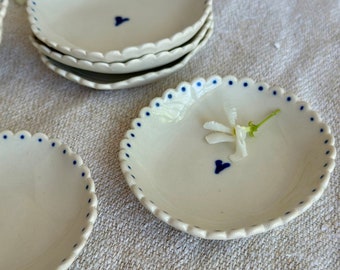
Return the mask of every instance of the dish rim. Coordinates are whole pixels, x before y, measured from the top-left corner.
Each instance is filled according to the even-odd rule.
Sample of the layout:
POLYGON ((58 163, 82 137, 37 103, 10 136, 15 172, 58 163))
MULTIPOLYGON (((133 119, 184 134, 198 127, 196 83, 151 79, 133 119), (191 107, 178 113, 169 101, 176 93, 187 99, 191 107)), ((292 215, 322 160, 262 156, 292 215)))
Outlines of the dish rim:
POLYGON ((332 172, 335 166, 336 151, 335 146, 335 140, 328 125, 322 121, 318 114, 310 108, 309 104, 301 100, 291 92, 287 92, 282 88, 274 86, 270 86, 264 82, 257 82, 250 78, 246 77, 238 79, 235 76, 229 75, 222 77, 218 75, 213 75, 206 80, 200 77, 195 79, 191 82, 184 81, 179 83, 176 88, 171 88, 166 90, 161 97, 157 97, 151 100, 148 106, 141 109, 138 116, 132 120, 131 127, 126 132, 120 144, 119 158, 121 170, 124 176, 125 180, 132 192, 143 206, 156 217, 176 229, 197 237, 212 240, 229 240, 246 237, 265 232, 286 224, 309 209, 321 196, 327 187, 332 172), (131 134, 138 129, 138 121, 147 117, 147 112, 154 108, 155 104, 159 104, 165 101, 169 95, 173 95, 175 92, 180 93, 183 86, 190 87, 190 91, 196 91, 199 83, 202 91, 204 84, 211 85, 216 83, 218 84, 214 89, 223 83, 226 84, 231 81, 235 83, 259 84, 263 86, 263 94, 268 94, 275 91, 275 95, 296 103, 309 115, 315 125, 322 127, 326 126, 323 135, 329 137, 326 144, 329 148, 327 156, 327 166, 320 169, 321 174, 319 183, 311 193, 302 199, 303 203, 298 205, 273 219, 263 223, 234 229, 224 230, 209 230, 198 227, 176 218, 160 208, 146 197, 143 191, 139 186, 128 164, 129 159, 126 155, 129 151, 127 144, 131 139, 131 134))
MULTIPOLYGON (((98 83, 84 78, 71 72, 64 69, 58 67, 49 61, 47 57, 43 55, 40 55, 41 60, 50 70, 67 79, 71 81, 87 87, 102 91, 103 90, 118 90, 130 88, 139 86, 147 84, 169 75, 179 70, 185 66, 195 54, 199 52, 205 45, 213 34, 214 27, 214 23, 213 21, 206 34, 196 48, 194 49, 186 55, 182 57, 180 61, 174 65, 156 71, 150 70, 146 71, 142 74, 137 75, 127 79, 121 80, 117 82, 111 83, 98 83)), ((113 76, 120 75, 125 75, 123 74, 109 74, 113 76)), ((170 65, 171 63, 167 64, 170 65)))
POLYGON ((26 11, 27 11, 31 29, 34 35, 40 40, 52 48, 65 54, 71 55, 79 59, 94 61, 109 62, 124 62, 133 58, 137 58, 149 53, 155 53, 175 47, 185 42, 190 39, 190 33, 196 34, 207 19, 212 10, 212 6, 213 0, 205 0, 205 8, 200 18, 192 25, 187 27, 171 36, 160 40, 156 42, 149 42, 134 46, 128 46, 121 50, 112 50, 105 52, 86 50, 75 46, 73 47, 60 44, 56 41, 50 40, 46 36, 41 33, 40 28, 36 25, 37 19, 34 14, 35 12, 35 0, 28 0, 26 11), (182 40, 188 35, 188 39, 182 40))
POLYGON ((110 63, 104 62, 94 62, 87 60, 77 58, 71 55, 64 54, 52 48, 48 47, 48 45, 43 43, 33 35, 29 36, 34 47, 42 54, 58 62, 68 66, 89 71, 107 74, 124 74, 138 72, 162 66, 173 62, 189 53, 197 47, 203 39, 213 23, 213 15, 211 13, 202 27, 191 42, 180 47, 177 47, 168 51, 164 51, 153 54, 147 54, 140 57, 131 59, 125 62, 114 62, 110 63), (165 59, 162 64, 153 64, 153 66, 136 70, 135 66, 142 66, 144 62, 151 61, 159 61, 165 58, 174 57, 174 55, 180 55, 169 62, 164 63, 165 59), (104 71, 99 69, 107 69, 104 71))
POLYGON ((77 169, 82 171, 82 178, 86 179, 86 191, 89 195, 91 201, 87 202, 88 214, 86 217, 86 222, 83 227, 80 231, 79 238, 76 245, 72 242, 71 246, 72 250, 68 256, 61 259, 58 265, 55 266, 57 270, 64 270, 68 269, 78 256, 81 252, 85 246, 93 230, 94 224, 96 220, 98 213, 97 211, 98 207, 98 200, 96 194, 94 181, 93 180, 89 169, 83 162, 80 156, 74 152, 72 150, 68 145, 64 143, 59 139, 53 137, 49 138, 46 134, 39 132, 32 135, 29 131, 25 130, 21 130, 16 132, 9 130, 0 131, 0 140, 9 140, 12 138, 30 140, 29 143, 32 143, 34 139, 47 143, 51 145, 51 149, 54 148, 54 150, 61 148, 65 151, 64 155, 72 158, 76 163, 77 169))

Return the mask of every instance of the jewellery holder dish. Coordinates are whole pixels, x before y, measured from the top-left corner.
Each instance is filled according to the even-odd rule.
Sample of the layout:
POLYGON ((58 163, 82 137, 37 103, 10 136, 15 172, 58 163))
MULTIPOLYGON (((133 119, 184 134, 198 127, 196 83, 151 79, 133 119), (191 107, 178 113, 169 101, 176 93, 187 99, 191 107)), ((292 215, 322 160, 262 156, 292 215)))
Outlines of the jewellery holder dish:
POLYGON ((78 59, 88 60, 94 62, 98 61, 110 63, 118 61, 123 62, 133 58, 138 58, 144 55, 168 50, 177 47, 191 39, 203 25, 212 10, 212 0, 175 0, 170 2, 166 0, 125 1, 115 0, 102 0, 94 2, 89 0, 75 0, 71 1, 61 0, 44 1, 40 0, 28 0, 27 7, 31 28, 35 36, 50 47, 64 54, 70 55, 78 59))
POLYGON ((148 54, 141 57, 129 60, 126 62, 115 62, 111 63, 101 62, 93 62, 86 60, 78 59, 72 56, 61 53, 49 47, 33 36, 30 37, 33 46, 42 54, 58 62, 68 66, 99 73, 114 74, 123 74, 132 73, 159 67, 173 62, 187 54, 196 48, 200 43, 212 25, 212 15, 211 13, 208 19, 203 26, 193 38, 181 46, 168 51, 164 51, 154 54, 148 54))
POLYGON ((206 80, 199 77, 191 83, 181 82, 176 89, 169 89, 160 97, 153 99, 148 107, 142 109, 121 142, 121 150, 119 154, 121 168, 127 183, 138 200, 155 216, 166 223, 179 230, 198 237, 225 240, 244 237, 268 231, 289 222, 310 208, 312 204, 320 198, 326 188, 335 165, 335 156, 334 139, 328 126, 321 121, 317 113, 311 110, 309 105, 290 93, 278 87, 270 87, 267 83, 256 82, 249 78, 237 79, 233 76, 221 77, 215 75, 206 80), (231 156, 235 149, 235 143, 208 144, 205 138, 212 132, 202 127, 209 121, 227 123, 228 116, 225 111, 226 104, 237 109, 237 122, 243 125, 257 123, 265 116, 274 111, 278 114, 258 129, 254 137, 246 137, 248 157, 236 162, 231 161, 231 156))
POLYGON ((42 270, 49 269, 66 270, 72 263, 83 248, 92 230, 97 214, 97 201, 94 184, 89 170, 83 163, 82 159, 58 139, 49 139, 46 135, 39 133, 32 135, 26 131, 21 131, 15 134, 7 130, 0 133, 0 194, 1 198, 0 211, 1 218, 0 225, 0 238, 2 244, 0 248, 0 269, 13 269, 42 270))
POLYGON ((106 74, 88 71, 75 68, 68 66, 41 55, 42 62, 51 70, 61 76, 69 80, 84 86, 99 90, 111 90, 124 89, 144 85, 150 83, 167 76, 183 68, 189 61, 207 42, 213 32, 213 22, 205 36, 197 46, 196 48, 186 55, 175 61, 166 65, 157 68, 135 73, 123 74, 106 74))

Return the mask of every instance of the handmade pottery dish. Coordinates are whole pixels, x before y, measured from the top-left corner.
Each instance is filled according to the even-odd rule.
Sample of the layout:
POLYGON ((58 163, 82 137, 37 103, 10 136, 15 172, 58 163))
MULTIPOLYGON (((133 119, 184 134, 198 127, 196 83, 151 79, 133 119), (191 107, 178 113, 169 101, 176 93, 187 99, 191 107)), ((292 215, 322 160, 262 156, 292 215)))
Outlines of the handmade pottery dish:
POLYGON ((55 139, 49 139, 46 135, 39 133, 32 135, 25 130, 14 134, 8 130, 0 133, 0 194, 1 198, 0 211, 1 218, 0 225, 0 237, 2 245, 0 247, 0 269, 16 269, 35 270, 56 269, 60 270, 68 268, 83 248, 92 230, 97 214, 97 201, 94 184, 89 170, 83 163, 80 157, 74 153, 68 146, 55 139))
POLYGON ((326 188, 335 165, 335 155, 334 140, 329 128, 309 106, 293 95, 277 87, 270 87, 265 83, 259 83, 247 78, 238 80, 232 76, 223 77, 213 76, 206 80, 199 78, 190 83, 181 82, 176 89, 169 89, 160 97, 153 99, 148 107, 143 108, 121 142, 120 158, 122 171, 131 190, 144 206, 159 219, 179 230, 201 238, 226 240, 262 233, 291 221, 309 208, 322 194, 326 188), (239 130, 248 130, 247 136, 241 137, 239 130), (234 122, 231 128, 226 127, 229 118, 229 123, 234 122), (251 138, 251 132, 255 132, 255 136, 251 138))
POLYGON ((32 43, 37 50, 42 54, 58 62, 71 67, 100 73, 113 74, 123 74, 137 72, 154 68, 168 64, 180 58, 195 49, 205 36, 207 32, 211 27, 212 23, 212 15, 211 13, 208 19, 203 26, 193 38, 181 46, 168 51, 164 51, 154 54, 148 54, 138 58, 129 60, 126 62, 116 62, 112 63, 100 62, 93 62, 86 60, 81 60, 69 55, 63 54, 49 47, 34 36, 30 37, 32 43))
POLYGON ((8 0, 0 0, 0 43, 1 45, 2 37, 2 32, 3 20, 6 14, 8 5, 8 0))
POLYGON ((71 67, 50 59, 43 55, 41 55, 41 59, 46 66, 52 71, 69 80, 88 87, 100 90, 109 90, 124 89, 144 85, 152 82, 169 75, 183 68, 188 62, 206 43, 213 33, 213 23, 203 38, 196 48, 186 55, 176 61, 160 67, 140 72, 125 74, 105 74, 83 70, 71 67))
POLYGON ((203 25, 212 10, 212 0, 176 0, 172 1, 164 0, 146 0, 142 1, 136 0, 131 1, 111 0, 90 1, 76 0, 71 1, 63 0, 46 1, 38 0, 28 0, 27 7, 31 28, 35 36, 50 47, 79 59, 112 63, 116 61, 122 62, 145 55, 175 48, 191 39, 203 25))

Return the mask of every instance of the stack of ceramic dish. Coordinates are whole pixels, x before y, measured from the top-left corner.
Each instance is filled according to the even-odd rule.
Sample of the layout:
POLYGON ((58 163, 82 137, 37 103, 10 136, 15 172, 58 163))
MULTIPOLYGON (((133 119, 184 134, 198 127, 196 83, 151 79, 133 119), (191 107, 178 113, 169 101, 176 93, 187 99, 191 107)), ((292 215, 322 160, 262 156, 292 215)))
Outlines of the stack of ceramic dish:
POLYGON ((2 30, 3 20, 6 14, 8 4, 8 0, 0 0, 0 42, 1 44, 2 36, 2 30))
POLYGON ((109 0, 92 1, 88 0, 53 0, 49 1, 35 0, 30 0, 26 3, 33 34, 31 40, 41 55, 41 59, 51 70, 68 79, 89 87, 97 89, 121 89, 145 84, 170 74, 182 68, 207 41, 211 35, 213 30, 212 0, 135 0, 131 1, 109 0))

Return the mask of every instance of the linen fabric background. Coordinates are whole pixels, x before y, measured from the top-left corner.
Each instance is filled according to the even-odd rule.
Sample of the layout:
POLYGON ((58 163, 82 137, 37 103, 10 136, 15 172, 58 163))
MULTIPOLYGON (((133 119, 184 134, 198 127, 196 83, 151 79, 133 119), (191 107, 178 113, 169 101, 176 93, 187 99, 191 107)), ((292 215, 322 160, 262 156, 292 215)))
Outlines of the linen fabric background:
POLYGON ((231 74, 239 78, 248 77, 282 87, 309 103, 312 107, 330 127, 335 137, 336 148, 339 148, 340 33, 340 2, 336 0, 312 0, 308 1, 288 0, 257 1, 235 0, 215 0, 213 6, 215 25, 214 34, 204 48, 181 70, 168 77, 146 86, 114 91, 97 91, 73 83, 52 72, 44 66, 29 39, 30 29, 25 8, 11 1, 3 26, 3 40, 0 46, 0 130, 9 129, 15 132, 25 129, 33 133, 42 132, 51 137, 58 137, 79 154, 90 169, 95 183, 99 204, 99 214, 92 233, 84 249, 69 269, 149 269, 340 269, 339 254, 339 171, 337 162, 328 187, 323 196, 306 212, 286 225, 266 233, 247 238, 230 241, 211 241, 196 238, 176 230, 157 219, 142 206, 130 191, 121 173, 118 156, 120 141, 141 108, 148 105, 151 99, 162 94, 166 89, 176 87, 180 81, 191 81, 197 77, 208 77, 214 74, 223 76, 231 74))

